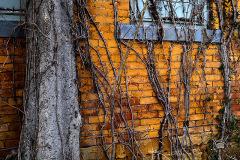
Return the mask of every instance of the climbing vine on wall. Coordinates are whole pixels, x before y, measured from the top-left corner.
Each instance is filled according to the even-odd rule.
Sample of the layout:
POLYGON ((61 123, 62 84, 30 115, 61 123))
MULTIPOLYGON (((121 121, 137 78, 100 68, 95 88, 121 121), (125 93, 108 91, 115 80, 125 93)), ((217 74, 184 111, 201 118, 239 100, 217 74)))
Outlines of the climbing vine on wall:
MULTIPOLYGON (((171 155, 173 159, 182 159, 186 156, 190 159, 195 159, 194 149, 191 136, 190 125, 192 120, 189 114, 192 102, 191 97, 192 84, 195 83, 193 79, 200 71, 203 72, 201 81, 203 90, 199 102, 203 108, 204 120, 208 121, 209 115, 214 119, 216 117, 209 112, 214 106, 209 106, 215 93, 209 93, 209 84, 206 78, 206 62, 207 64, 206 51, 216 43, 213 39, 217 35, 216 30, 220 30, 217 45, 221 64, 218 69, 221 71, 224 83, 224 97, 221 113, 217 118, 221 117, 219 136, 214 136, 215 132, 211 129, 214 133, 212 139, 213 147, 217 149, 217 156, 219 160, 222 155, 222 148, 218 146, 222 144, 227 146, 229 137, 226 132, 233 122, 231 112, 231 90, 232 83, 231 78, 233 74, 231 70, 233 66, 237 67, 238 60, 235 47, 237 46, 238 36, 236 32, 239 27, 238 18, 238 1, 220 1, 216 0, 207 2, 203 1, 196 3, 191 1, 186 12, 190 12, 191 17, 179 18, 174 8, 177 2, 169 1, 165 2, 167 5, 165 9, 169 11, 168 18, 162 16, 159 11, 159 5, 163 1, 152 0, 141 2, 145 7, 140 8, 138 3, 130 3, 131 15, 130 23, 137 28, 133 40, 119 39, 118 27, 121 25, 122 18, 118 15, 121 11, 118 7, 121 2, 113 0, 111 4, 113 8, 114 26, 115 30, 114 35, 121 61, 120 66, 115 63, 112 59, 108 44, 105 39, 99 28, 99 24, 95 20, 95 15, 91 15, 87 2, 80 0, 76 1, 77 7, 77 24, 85 31, 83 36, 85 41, 77 41, 78 50, 78 54, 81 58, 82 69, 90 71, 93 84, 98 97, 97 114, 103 113, 104 120, 100 125, 101 135, 99 139, 105 155, 109 159, 114 159, 116 144, 123 144, 130 152, 134 160, 139 156, 146 159, 144 154, 142 153, 138 135, 134 127, 134 117, 130 100, 129 89, 129 78, 127 75, 127 64, 128 55, 130 51, 137 55, 141 62, 145 65, 151 86, 159 104, 163 107, 164 116, 158 123, 162 125, 159 130, 159 148, 155 155, 158 160, 164 155, 163 150, 165 146, 163 141, 166 136, 170 144, 171 155), (92 30, 96 30, 99 38, 104 47, 110 67, 106 68, 106 64, 101 60, 102 56, 96 48, 91 44, 91 34, 92 30), (145 26, 147 35, 148 26, 154 25, 158 27, 158 40, 144 39, 138 39, 139 26, 145 26), (176 45, 181 48, 180 61, 180 66, 177 75, 172 75, 173 65, 176 60, 173 60, 173 51, 176 45), (166 47, 164 37, 168 29, 166 24, 170 25, 175 30, 176 38, 176 42, 169 42, 170 45, 166 47), (171 101, 172 85, 177 86, 178 98, 176 104, 171 101), (195 36, 198 30, 198 26, 203 26, 201 36, 204 37, 200 42, 195 43, 195 36), (164 63, 167 67, 167 74, 161 74, 156 66, 160 63, 164 63), (147 49, 144 54, 140 53, 132 44, 140 44, 147 49), (147 10, 152 19, 152 23, 144 22, 144 12, 147 10), (182 124, 178 123, 180 109, 184 110, 184 116, 182 124), (110 145, 106 142, 107 136, 103 131, 109 127, 110 145), (164 61, 160 62, 157 56, 159 53, 158 47, 160 46, 164 61), (98 63, 93 62, 92 51, 100 58, 98 63), (207 27, 213 30, 212 35, 207 34, 207 27), (130 115, 130 123, 126 116, 126 110, 130 115), (209 11, 204 10, 206 3, 208 3, 209 11), (184 28, 184 32, 180 34, 178 28, 184 28), (205 12, 209 12, 209 19, 204 16, 205 12), (112 72, 114 78, 109 78, 109 72, 112 72), (116 123, 117 119, 121 119, 121 124, 116 123), (179 81, 173 81, 177 76, 179 81), (119 115, 115 110, 119 109, 119 115), (118 133, 119 128, 122 132, 118 133), (192 10, 187 10, 191 7, 192 10), (187 37, 182 40, 182 37, 187 37), (123 138, 127 135, 128 138, 123 138)), ((206 122, 208 125, 214 122, 206 122)))

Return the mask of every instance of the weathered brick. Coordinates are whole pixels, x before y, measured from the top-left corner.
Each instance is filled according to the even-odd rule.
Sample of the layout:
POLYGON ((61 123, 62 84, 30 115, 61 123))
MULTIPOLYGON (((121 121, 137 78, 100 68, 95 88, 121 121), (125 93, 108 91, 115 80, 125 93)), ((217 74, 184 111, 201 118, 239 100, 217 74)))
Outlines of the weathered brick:
POLYGON ((194 115, 190 115, 190 120, 200 120, 204 118, 204 115, 202 114, 192 114, 194 115))
POLYGON ((149 97, 145 98, 141 98, 140 100, 140 104, 157 104, 158 102, 157 98, 155 97, 149 97))
POLYGON ((81 146, 83 147, 94 146, 98 143, 96 143, 96 139, 84 139, 86 140, 81 140, 81 146))
POLYGON ((15 80, 23 80, 25 76, 25 73, 23 72, 16 72, 14 76, 15 76, 15 80))
POLYGON ((19 121, 19 115, 15 114, 13 115, 4 115, 0 118, 0 122, 3 123, 7 123, 19 121))
POLYGON ((0 128, 0 132, 4 132, 8 131, 8 124, 1 124, 0 128))
MULTIPOLYGON (((5 106, 7 107, 0 107, 0 114, 3 114, 1 115, 6 114, 16 114, 17 113, 17 109, 10 106, 5 106)), ((8 103, 4 103, 5 105, 8 103)))
POLYGON ((3 63, 7 64, 5 63, 11 63, 11 60, 9 56, 0 56, 0 64, 5 64, 3 63))
POLYGON ((11 73, 0 73, 0 80, 3 81, 4 80, 5 81, 9 81, 13 80, 13 74, 11 73))
POLYGON ((129 3, 127 2, 120 2, 119 0, 118 9, 122 10, 126 10, 129 11, 129 3))
POLYGON ((132 112, 144 112, 148 110, 148 105, 135 105, 131 107, 132 112))
POLYGON ((18 122, 14 123, 10 123, 8 126, 8 130, 11 131, 19 131, 21 126, 22 125, 18 122))
POLYGON ((138 119, 153 118, 159 117, 158 116, 158 112, 156 111, 154 112, 139 112, 137 116, 138 119))
POLYGON ((0 135, 0 140, 4 140, 13 139, 19 138, 20 133, 18 132, 20 131, 15 131, 17 132, 2 132, 0 135))
POLYGON ((159 124, 161 119, 159 118, 155 118, 151 119, 143 119, 139 121, 141 121, 141 125, 148 125, 155 124, 159 124))
MULTIPOLYGON (((95 123, 104 122, 105 120, 104 116, 92 116, 90 117, 89 118, 89 123, 95 123)), ((107 118, 106 116, 106 123, 109 119, 108 116, 107 118)))
POLYGON ((157 131, 152 131, 154 132, 149 132, 149 137, 152 138, 159 137, 159 132, 157 131))
POLYGON ((8 148, 13 147, 18 147, 19 143, 19 140, 17 139, 13 139, 15 140, 6 140, 5 143, 5 147, 10 147, 8 148))
POLYGON ((0 149, 6 147, 4 145, 4 141, 0 141, 0 149))
POLYGON ((159 104, 150 104, 149 107, 149 111, 162 110, 163 112, 163 107, 159 104))

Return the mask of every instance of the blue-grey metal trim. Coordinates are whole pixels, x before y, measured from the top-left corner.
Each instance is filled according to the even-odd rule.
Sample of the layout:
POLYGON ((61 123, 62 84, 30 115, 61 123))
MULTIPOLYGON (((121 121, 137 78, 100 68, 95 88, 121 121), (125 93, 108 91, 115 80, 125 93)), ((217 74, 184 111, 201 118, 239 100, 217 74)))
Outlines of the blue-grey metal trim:
MULTIPOLYGON (((195 31, 191 33, 191 30, 188 29, 183 27, 177 27, 175 28, 171 26, 167 26, 165 27, 164 28, 164 34, 163 41, 180 41, 178 42, 189 41, 189 37, 194 37, 194 42, 201 42, 204 40, 208 40, 212 42, 213 43, 220 43, 221 30, 213 30, 205 29, 201 27, 198 27, 195 31), (180 36, 177 36, 176 32, 176 28, 177 29, 180 36), (189 35, 191 34, 196 34, 193 36, 186 36, 184 35, 189 35), (179 37, 179 39, 176 38, 179 37)), ((138 40, 159 40, 159 33, 160 29, 156 26, 151 25, 149 26, 143 26, 141 25, 139 29, 138 34, 136 38, 138 40)), ((138 26, 125 23, 120 23, 117 27, 117 29, 118 33, 117 38, 122 39, 133 39, 135 33, 137 29, 137 27, 138 26)))
POLYGON ((0 19, 0 37, 17 37, 21 38, 24 37, 24 27, 22 26, 17 26, 19 25, 19 21, 1 21, 0 19))

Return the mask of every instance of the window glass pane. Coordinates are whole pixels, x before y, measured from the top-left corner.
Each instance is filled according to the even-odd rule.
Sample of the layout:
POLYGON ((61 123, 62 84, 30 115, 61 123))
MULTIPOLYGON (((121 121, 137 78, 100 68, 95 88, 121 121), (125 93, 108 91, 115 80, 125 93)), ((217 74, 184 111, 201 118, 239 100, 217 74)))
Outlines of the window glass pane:
POLYGON ((0 20, 11 21, 17 21, 22 20, 24 19, 23 12, 25 8, 24 9, 24 4, 25 0, 0 0, 0 20))
POLYGON ((173 13, 174 17, 177 18, 184 18, 189 19, 191 15, 192 9, 193 7, 191 1, 189 4, 189 0, 173 0, 171 4, 170 5, 169 1, 161 1, 159 4, 159 12, 162 18, 163 17, 170 17, 170 14, 173 13))
POLYGON ((19 10, 20 8, 20 0, 0 0, 0 9, 3 10, 19 10))
MULTIPOLYGON (((170 18, 172 13, 176 19, 176 23, 180 23, 188 19, 192 19, 192 17, 196 25, 206 26, 207 25, 208 17, 207 4, 206 0, 172 0, 170 5, 170 0, 157 0, 157 11, 161 18, 163 18, 167 24, 170 24, 171 22, 170 18)), ((133 13, 137 19, 138 20, 140 19, 146 0, 131 0, 131 8, 133 13)), ((147 22, 144 24, 151 24, 153 20, 152 17, 150 9, 151 3, 152 2, 148 1, 148 6, 146 9, 143 19, 144 22, 147 22)))
MULTIPOLYGON (((144 9, 144 7, 146 0, 138 0, 138 3, 137 3, 140 13, 139 19, 141 17, 143 9, 144 9)), ((145 11, 144 18, 143 16, 144 20, 148 20, 151 21, 152 20, 148 7, 147 7, 145 11)))

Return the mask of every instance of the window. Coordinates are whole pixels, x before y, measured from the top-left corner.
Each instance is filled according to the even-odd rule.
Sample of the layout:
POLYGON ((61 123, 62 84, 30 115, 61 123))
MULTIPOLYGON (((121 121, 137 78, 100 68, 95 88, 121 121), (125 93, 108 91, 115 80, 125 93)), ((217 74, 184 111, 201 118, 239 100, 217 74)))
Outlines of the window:
MULTIPOLYGON (((158 14, 161 18, 166 24, 171 24, 172 22, 171 21, 174 16, 174 18, 176 23, 180 23, 193 21, 196 25, 206 26, 208 17, 207 7, 207 3, 203 0, 156 0, 156 6, 156 10, 158 14)), ((131 0, 131 11, 133 16, 130 18, 136 18, 138 21, 141 16, 146 0, 131 0)), ((153 22, 155 13, 151 13, 152 11, 152 7, 154 6, 151 1, 148 1, 148 6, 146 9, 143 19, 144 22, 153 22)))
MULTIPOLYGON (((220 43, 220 30, 215 30, 215 31, 207 29, 208 15, 207 5, 206 0, 155 0, 153 1, 149 0, 148 5, 143 18, 143 25, 139 28, 137 40, 157 40, 161 39, 165 41, 188 41, 189 37, 193 38, 193 42, 201 42, 205 39, 211 40, 211 42, 216 43, 220 43), (158 15, 161 19, 164 24, 164 37, 158 37, 162 34, 159 34, 160 28, 155 24, 158 20, 156 15, 158 15), (156 2, 156 5, 153 5, 152 2, 156 2), (173 25, 173 17, 175 24, 177 25, 173 25), (151 12, 155 9, 155 13, 151 12)), ((139 22, 146 0, 130 0, 131 20, 130 24, 122 23, 117 27, 118 33, 118 39, 132 39, 137 29, 136 22, 139 22)))
POLYGON ((17 37, 15 36, 22 37, 24 36, 23 30, 19 28, 16 29, 15 27, 19 24, 19 21, 23 21, 24 19, 24 4, 25 0, 0 0, 0 37, 8 37, 12 36, 17 37))

